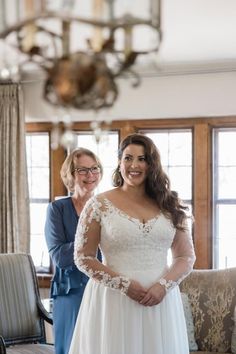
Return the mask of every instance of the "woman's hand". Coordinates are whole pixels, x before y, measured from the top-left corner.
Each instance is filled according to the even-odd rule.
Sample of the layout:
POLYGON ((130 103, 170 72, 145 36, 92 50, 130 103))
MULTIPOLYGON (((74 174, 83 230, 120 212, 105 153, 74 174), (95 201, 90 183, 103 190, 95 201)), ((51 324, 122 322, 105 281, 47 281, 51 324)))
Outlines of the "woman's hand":
POLYGON ((127 294, 126 295, 135 301, 140 302, 144 298, 147 293, 148 290, 142 286, 139 282, 132 280, 128 288, 127 294))
POLYGON ((140 302, 139 300, 139 303, 145 306, 153 306, 159 304, 163 299, 166 294, 166 292, 165 288, 161 284, 157 283, 155 284, 149 288, 146 294, 140 302))

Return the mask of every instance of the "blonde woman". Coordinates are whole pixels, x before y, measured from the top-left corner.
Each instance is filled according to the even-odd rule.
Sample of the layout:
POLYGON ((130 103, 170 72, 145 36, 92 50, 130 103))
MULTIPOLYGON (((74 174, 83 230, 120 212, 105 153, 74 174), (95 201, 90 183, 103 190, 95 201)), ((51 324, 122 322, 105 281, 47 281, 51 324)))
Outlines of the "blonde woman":
POLYGON ((101 179, 103 171, 101 163, 97 156, 90 150, 83 148, 78 148, 71 153, 65 160, 61 169, 61 177, 67 189, 71 192, 71 196, 54 201, 48 205, 45 230, 46 241, 55 272, 52 282, 51 291, 51 296, 53 299, 53 319, 55 350, 55 354, 67 354, 71 340, 76 319, 88 277, 75 266, 73 258, 75 233, 80 214, 85 204, 92 196, 101 179))

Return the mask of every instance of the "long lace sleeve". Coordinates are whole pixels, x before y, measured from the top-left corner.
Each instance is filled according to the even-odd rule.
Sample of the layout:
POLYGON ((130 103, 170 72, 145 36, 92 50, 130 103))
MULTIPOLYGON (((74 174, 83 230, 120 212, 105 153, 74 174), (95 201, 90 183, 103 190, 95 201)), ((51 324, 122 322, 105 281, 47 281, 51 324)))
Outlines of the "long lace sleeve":
POLYGON ((75 263, 79 270, 95 280, 108 287, 113 289, 120 290, 123 294, 127 293, 130 282, 128 278, 112 271, 112 270, 100 262, 96 257, 97 249, 100 242, 101 222, 103 208, 102 201, 99 201, 96 197, 92 197, 86 204, 81 214, 77 228, 75 239, 74 258, 75 263))
POLYGON ((171 249, 172 253, 172 262, 170 266, 164 275, 158 282, 165 287, 166 291, 170 290, 181 282, 192 270, 196 259, 193 245, 192 238, 186 225, 186 229, 183 231, 177 229, 171 249))

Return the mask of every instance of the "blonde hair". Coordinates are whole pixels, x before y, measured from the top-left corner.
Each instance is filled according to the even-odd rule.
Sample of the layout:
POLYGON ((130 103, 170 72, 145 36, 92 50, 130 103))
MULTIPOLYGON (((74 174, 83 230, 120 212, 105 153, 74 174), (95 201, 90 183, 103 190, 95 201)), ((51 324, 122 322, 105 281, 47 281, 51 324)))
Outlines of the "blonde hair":
POLYGON ((98 166, 100 167, 101 171, 101 176, 103 176, 103 168, 100 160, 91 150, 84 148, 78 148, 74 150, 66 157, 66 158, 62 165, 60 172, 61 177, 63 182, 66 187, 70 192, 74 192, 74 170, 76 166, 76 162, 81 156, 86 155, 90 157, 95 160, 98 166))

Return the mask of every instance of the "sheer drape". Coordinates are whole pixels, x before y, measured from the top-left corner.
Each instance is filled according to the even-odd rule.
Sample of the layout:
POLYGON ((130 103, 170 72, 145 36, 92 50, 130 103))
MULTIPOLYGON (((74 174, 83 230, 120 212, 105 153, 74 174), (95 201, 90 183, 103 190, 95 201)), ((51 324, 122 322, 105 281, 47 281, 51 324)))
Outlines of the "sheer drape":
POLYGON ((11 252, 29 252, 30 246, 30 237, 29 202, 27 176, 25 137, 25 129, 23 100, 23 96, 20 85, 16 84, 1 84, 0 87, 0 174, 0 252, 8 253, 11 252))

